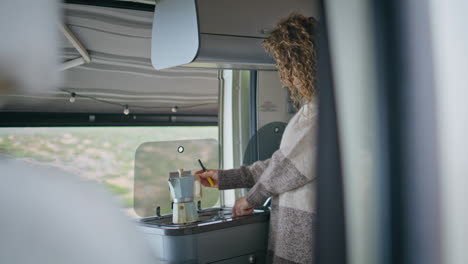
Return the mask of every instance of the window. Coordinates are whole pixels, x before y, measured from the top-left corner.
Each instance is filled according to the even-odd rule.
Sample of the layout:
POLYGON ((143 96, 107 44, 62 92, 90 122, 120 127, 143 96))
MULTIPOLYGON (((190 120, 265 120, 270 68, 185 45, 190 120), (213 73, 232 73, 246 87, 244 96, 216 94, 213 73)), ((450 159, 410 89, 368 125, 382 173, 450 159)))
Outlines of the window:
MULTIPOLYGON (((84 179, 102 184, 109 193, 114 196, 125 211, 131 216, 138 217, 133 208, 133 196, 135 154, 140 145, 147 142, 154 142, 201 139, 218 139, 218 127, 214 126, 197 127, 193 126, 171 126, 169 127, 62 127, 22 128, 0 128, 0 152, 2 156, 7 156, 11 158, 20 159, 38 166, 54 166, 64 171, 64 175, 74 174, 84 179)), ((209 207, 219 204, 219 193, 209 190, 204 193, 208 202, 204 202, 203 207, 209 207)), ((218 164, 213 159, 209 164, 218 164)), ((165 177, 169 175, 169 171, 161 176, 165 177)), ((154 162, 164 162, 156 160, 154 162)))

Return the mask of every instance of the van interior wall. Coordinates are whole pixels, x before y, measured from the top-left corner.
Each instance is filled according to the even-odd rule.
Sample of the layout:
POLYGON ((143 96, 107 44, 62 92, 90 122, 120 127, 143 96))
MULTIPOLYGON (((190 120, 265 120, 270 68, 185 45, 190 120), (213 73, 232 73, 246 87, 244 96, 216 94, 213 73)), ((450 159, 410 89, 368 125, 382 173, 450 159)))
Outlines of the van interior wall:
MULTIPOLYGON (((274 150, 276 150, 279 144, 285 125, 294 114, 295 110, 292 106, 287 90, 282 87, 277 71, 256 71, 253 76, 251 71, 227 70, 223 70, 223 111, 222 115, 223 145, 223 169, 237 168, 242 165, 249 165, 255 161, 260 157, 269 158, 274 150), (257 151, 256 155, 251 154, 251 147, 257 151), (270 149, 267 145, 274 145, 276 149, 270 149), (256 101, 252 108, 252 96, 256 101), (250 122, 252 119, 256 120, 255 125, 250 122), (250 92, 254 89, 254 93, 250 92)), ((247 190, 245 189, 230 191, 224 191, 225 202, 227 206, 233 205, 235 200, 245 195, 247 190)))

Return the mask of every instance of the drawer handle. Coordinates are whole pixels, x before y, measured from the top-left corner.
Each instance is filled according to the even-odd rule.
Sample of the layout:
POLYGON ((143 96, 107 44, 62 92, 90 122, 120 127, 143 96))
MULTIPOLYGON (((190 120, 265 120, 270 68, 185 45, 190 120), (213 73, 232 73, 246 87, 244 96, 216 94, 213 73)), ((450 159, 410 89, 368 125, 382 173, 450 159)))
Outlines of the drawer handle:
POLYGON ((256 256, 254 255, 250 255, 249 258, 249 263, 252 264, 256 263, 256 256))

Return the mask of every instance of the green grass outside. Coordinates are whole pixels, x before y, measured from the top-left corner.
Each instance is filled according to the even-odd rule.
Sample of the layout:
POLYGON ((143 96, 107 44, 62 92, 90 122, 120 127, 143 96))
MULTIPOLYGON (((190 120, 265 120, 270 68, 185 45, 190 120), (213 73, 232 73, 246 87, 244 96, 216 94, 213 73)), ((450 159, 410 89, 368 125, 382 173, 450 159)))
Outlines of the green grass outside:
POLYGON ((130 193, 130 190, 128 188, 122 187, 118 185, 109 183, 104 183, 104 185, 108 191, 114 195, 124 195, 130 193))

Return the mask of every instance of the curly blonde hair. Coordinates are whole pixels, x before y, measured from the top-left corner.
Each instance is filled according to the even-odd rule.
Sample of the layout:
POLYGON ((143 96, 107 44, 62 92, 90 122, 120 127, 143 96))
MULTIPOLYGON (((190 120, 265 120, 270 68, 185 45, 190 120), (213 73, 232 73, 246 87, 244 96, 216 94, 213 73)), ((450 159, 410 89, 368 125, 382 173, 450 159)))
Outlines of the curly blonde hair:
POLYGON ((317 21, 311 17, 306 17, 297 13, 293 13, 288 17, 280 21, 275 28, 270 34, 268 38, 263 41, 263 46, 275 59, 283 86, 289 89, 291 97, 296 107, 300 106, 304 101, 309 102, 315 97, 316 93, 315 87, 317 66, 317 56, 315 47, 317 31, 317 21))

